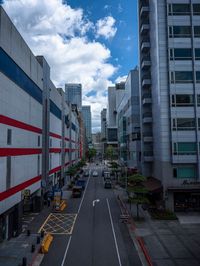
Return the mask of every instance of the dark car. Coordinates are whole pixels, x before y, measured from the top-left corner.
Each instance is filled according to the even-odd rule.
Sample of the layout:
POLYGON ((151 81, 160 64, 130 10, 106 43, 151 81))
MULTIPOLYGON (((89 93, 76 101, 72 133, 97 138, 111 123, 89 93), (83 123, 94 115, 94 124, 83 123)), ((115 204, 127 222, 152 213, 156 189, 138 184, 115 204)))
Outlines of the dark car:
POLYGON ((73 198, 77 198, 82 196, 82 187, 80 186, 74 186, 72 190, 72 196, 73 198))
POLYGON ((104 188, 108 188, 111 189, 112 188, 112 184, 110 179, 106 179, 104 183, 104 188))

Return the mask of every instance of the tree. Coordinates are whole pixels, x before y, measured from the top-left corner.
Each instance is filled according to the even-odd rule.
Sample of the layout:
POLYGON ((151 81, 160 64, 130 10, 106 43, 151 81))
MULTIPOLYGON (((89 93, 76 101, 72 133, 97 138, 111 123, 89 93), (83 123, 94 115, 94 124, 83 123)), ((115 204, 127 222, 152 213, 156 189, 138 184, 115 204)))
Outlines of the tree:
POLYGON ((92 148, 88 150, 88 157, 89 161, 94 157, 96 156, 96 149, 92 148))
POLYGON ((67 171, 67 173, 70 177, 70 181, 72 176, 73 177, 76 173, 77 170, 75 166, 73 166, 73 165, 69 167, 67 171))
POLYGON ((144 175, 137 174, 135 174, 128 177, 128 186, 129 200, 130 204, 135 203, 137 207, 137 219, 139 219, 139 205, 142 204, 148 204, 149 202, 148 198, 147 197, 148 190, 144 187, 143 182, 146 181, 146 177, 142 176, 144 175))
POLYGON ((109 145, 106 150, 106 156, 108 160, 109 158, 112 162, 114 155, 114 150, 112 146, 110 145, 109 145))

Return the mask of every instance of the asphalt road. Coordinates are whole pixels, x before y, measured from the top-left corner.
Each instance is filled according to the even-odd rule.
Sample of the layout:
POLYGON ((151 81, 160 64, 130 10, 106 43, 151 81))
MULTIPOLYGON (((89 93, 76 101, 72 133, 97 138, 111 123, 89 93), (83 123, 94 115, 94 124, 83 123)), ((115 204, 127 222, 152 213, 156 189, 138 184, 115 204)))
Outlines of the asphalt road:
POLYGON ((122 224, 119 220, 120 212, 116 197, 112 189, 104 189, 103 184, 103 179, 101 175, 101 166, 97 166, 94 164, 90 164, 90 175, 84 195, 81 199, 70 199, 67 211, 69 213, 77 213, 76 221, 71 235, 55 235, 54 240, 48 254, 43 258, 42 266, 52 265, 57 266, 122 266, 137 266, 141 265, 137 252, 129 235, 125 224, 122 224), (93 177, 92 174, 93 170, 97 170, 99 174, 99 177, 93 177))

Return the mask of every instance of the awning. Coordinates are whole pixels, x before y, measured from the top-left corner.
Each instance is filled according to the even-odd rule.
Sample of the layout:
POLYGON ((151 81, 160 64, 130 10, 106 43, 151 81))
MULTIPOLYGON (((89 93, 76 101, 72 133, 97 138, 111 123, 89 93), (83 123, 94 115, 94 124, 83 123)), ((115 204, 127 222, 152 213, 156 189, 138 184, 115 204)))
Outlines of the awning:
POLYGON ((151 193, 157 193, 162 192, 163 187, 162 186, 161 181, 155 178, 151 177, 150 177, 144 182, 143 183, 144 187, 151 193))

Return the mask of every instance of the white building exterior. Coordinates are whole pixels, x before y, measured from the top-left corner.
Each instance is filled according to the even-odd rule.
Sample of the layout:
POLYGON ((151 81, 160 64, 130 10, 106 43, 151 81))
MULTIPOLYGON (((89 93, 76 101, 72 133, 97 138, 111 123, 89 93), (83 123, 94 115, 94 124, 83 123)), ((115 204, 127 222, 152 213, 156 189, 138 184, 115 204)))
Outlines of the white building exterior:
POLYGON ((1 183, 0 190, 0 240, 7 239, 21 232, 21 219, 23 211, 28 207, 34 211, 38 211, 42 206, 42 200, 46 193, 56 185, 60 186, 64 183, 65 171, 64 167, 79 160, 80 155, 79 126, 76 114, 70 111, 69 107, 65 104, 63 91, 56 89, 50 79, 50 69, 43 56, 35 57, 1 6, 0 8, 0 171, 1 175, 0 179, 1 183), (71 129, 66 125, 73 124, 76 126, 76 130, 71 129), (24 193, 28 193, 28 199, 24 200, 24 193), (67 115, 70 122, 67 121, 67 115))
POLYGON ((199 148, 199 125, 200 65, 200 0, 162 0, 156 1, 138 0, 139 33, 140 63, 141 128, 142 128, 142 171, 145 176, 152 176, 162 181, 163 189, 163 197, 166 207, 176 211, 185 209, 200 210, 200 171, 199 148))

